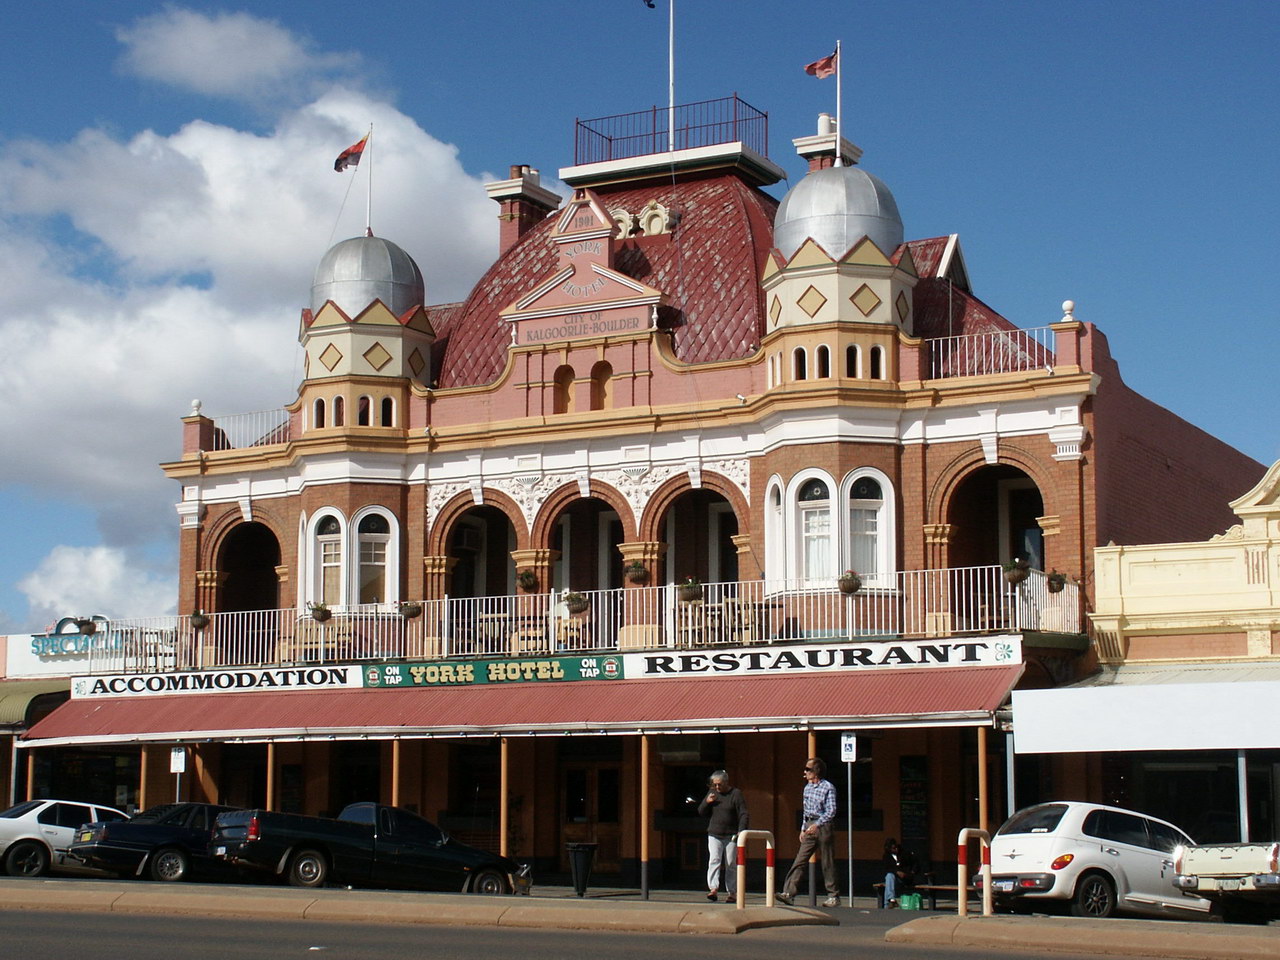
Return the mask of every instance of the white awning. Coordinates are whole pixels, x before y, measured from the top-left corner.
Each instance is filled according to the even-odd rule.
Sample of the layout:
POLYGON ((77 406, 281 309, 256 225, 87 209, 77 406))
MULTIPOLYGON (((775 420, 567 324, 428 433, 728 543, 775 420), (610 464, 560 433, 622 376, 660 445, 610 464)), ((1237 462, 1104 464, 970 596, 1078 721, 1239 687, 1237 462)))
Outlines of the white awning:
POLYGON ((1110 668, 1076 685, 1054 689, 1013 691, 1014 751, 1019 754, 1167 750, 1227 750, 1280 748, 1280 725, 1270 719, 1274 705, 1280 701, 1280 663, 1237 663, 1229 664, 1136 664, 1110 668))

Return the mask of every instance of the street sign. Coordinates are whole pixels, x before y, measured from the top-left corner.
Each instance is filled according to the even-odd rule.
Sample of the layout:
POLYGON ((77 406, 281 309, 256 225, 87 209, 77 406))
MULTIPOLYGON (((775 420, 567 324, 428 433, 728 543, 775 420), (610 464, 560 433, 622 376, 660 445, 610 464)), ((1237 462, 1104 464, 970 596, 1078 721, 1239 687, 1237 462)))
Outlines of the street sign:
POLYGON ((857 741, 856 734, 852 733, 841 733, 841 760, 847 763, 854 763, 857 759, 857 741))
POLYGON ((186 766, 186 747, 176 746, 171 748, 170 765, 170 772, 178 774, 185 772, 186 766))

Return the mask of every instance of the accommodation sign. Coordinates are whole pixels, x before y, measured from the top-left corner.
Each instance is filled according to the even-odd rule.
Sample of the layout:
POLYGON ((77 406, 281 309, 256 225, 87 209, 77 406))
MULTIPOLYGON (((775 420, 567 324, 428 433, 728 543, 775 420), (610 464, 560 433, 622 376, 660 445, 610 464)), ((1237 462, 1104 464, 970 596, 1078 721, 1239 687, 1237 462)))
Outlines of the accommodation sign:
POLYGON ((362 686, 359 665, 312 665, 262 669, 236 669, 147 674, 130 674, 76 677, 71 684, 72 699, 134 697, 185 694, 205 694, 358 688, 362 686))

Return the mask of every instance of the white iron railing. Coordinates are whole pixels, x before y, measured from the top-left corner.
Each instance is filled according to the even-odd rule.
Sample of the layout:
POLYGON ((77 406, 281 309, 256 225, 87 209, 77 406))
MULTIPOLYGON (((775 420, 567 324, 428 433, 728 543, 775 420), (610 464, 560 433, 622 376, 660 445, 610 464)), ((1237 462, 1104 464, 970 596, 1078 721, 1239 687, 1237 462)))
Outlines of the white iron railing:
POLYGON ((90 648, 90 673, 134 673, 315 663, 472 658, 515 658, 537 655, 755 645, 760 643, 847 640, 873 642, 897 639, 1030 630, 1078 634, 1081 630, 1078 587, 1070 582, 1054 593, 1045 574, 1034 569, 1020 585, 1007 583, 999 566, 899 572, 880 583, 870 578, 856 594, 841 594, 835 580, 748 581, 701 584, 691 591, 676 585, 420 601, 413 612, 401 605, 380 604, 335 608, 324 621, 308 610, 293 609, 214 613, 202 619, 183 616, 116 619, 98 623, 90 648))
POLYGON ((1005 330, 979 334, 928 339, 929 379, 935 379, 1030 371, 1041 369, 1051 370, 1054 360, 1055 333, 1047 327, 1005 330))
POLYGON ((282 407, 272 410, 260 411, 214 418, 214 433, 213 450, 224 450, 245 448, 286 442, 289 438, 290 412, 282 407))

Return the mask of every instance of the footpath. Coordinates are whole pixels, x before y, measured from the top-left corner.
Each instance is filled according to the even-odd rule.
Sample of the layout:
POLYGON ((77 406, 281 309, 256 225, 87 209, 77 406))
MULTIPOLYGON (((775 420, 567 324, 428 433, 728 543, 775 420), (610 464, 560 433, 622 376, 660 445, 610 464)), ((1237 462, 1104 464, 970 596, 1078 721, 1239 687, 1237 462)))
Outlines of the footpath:
MULTIPOLYGON (((584 899, 564 887, 538 887, 530 897, 357 890, 334 888, 312 890, 280 886, 213 884, 163 884, 137 881, 0 878, 0 910, 86 911, 142 915, 229 917, 248 919, 630 931, 649 933, 734 934, 767 927, 854 924, 869 910, 883 917, 872 898, 855 898, 854 908, 813 909, 802 905, 766 907, 762 895, 752 895, 743 911, 730 904, 705 902, 697 891, 655 890, 647 901, 634 889, 592 888, 584 899)), ((1280 957, 1280 927, 1136 919, 1096 920, 1039 916, 958 917, 952 913, 897 913, 902 922, 885 932, 886 942, 915 945, 984 948, 992 953, 1037 951, 1091 955, 1174 958, 1178 960, 1248 960, 1280 957)))

